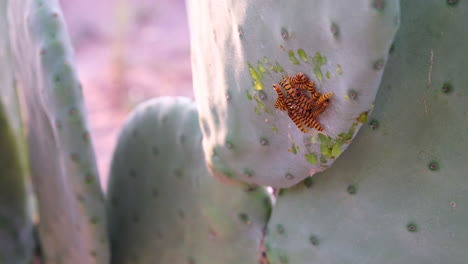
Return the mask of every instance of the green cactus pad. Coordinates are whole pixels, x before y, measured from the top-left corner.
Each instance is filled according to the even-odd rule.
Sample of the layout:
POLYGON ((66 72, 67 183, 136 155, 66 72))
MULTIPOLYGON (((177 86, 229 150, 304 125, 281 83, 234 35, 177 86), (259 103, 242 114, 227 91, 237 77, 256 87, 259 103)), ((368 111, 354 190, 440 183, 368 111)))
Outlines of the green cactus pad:
POLYGON ((21 125, 21 118, 19 110, 19 106, 16 94, 16 89, 7 28, 6 11, 6 0, 0 0, 0 144, 1 148, 0 155, 0 263, 30 264, 32 260, 33 248, 34 247, 31 216, 29 211, 28 194, 27 188, 28 184, 27 173, 24 161, 24 149, 20 147, 24 141, 21 125))
POLYGON ((89 138, 89 132, 86 120, 81 86, 75 73, 73 53, 59 4, 57 0, 26 0, 22 1, 9 1, 8 14, 9 28, 17 75, 25 97, 25 104, 27 108, 29 145, 33 183, 37 194, 40 219, 39 231, 44 257, 44 263, 108 263, 109 257, 104 201, 100 187, 92 145, 89 138))
POLYGON ((452 7, 447 1, 431 0, 405 0, 401 4, 402 16, 401 26, 385 71, 372 116, 350 147, 330 169, 313 177, 313 185, 300 185, 290 190, 285 190, 278 199, 269 224, 266 240, 267 252, 271 264, 296 263, 346 263, 350 264, 367 263, 389 264, 393 263, 436 264, 442 263, 463 264, 468 260, 468 162, 468 93, 466 88, 468 78, 464 70, 468 62, 468 32, 466 26, 468 7, 466 1, 452 7), (274 230, 280 223, 285 229, 281 234, 274 230))
POLYGON ((230 178, 246 182, 277 187, 289 187, 312 175, 328 168, 346 148, 363 123, 358 118, 370 112, 378 89, 390 46, 399 24, 399 4, 397 0, 376 1, 366 0, 351 1, 345 0, 280 1, 252 0, 231 1, 203 0, 199 1, 188 1, 188 8, 193 56, 192 60, 195 94, 199 106, 201 127, 204 137, 203 147, 209 168, 218 176, 230 178), (274 103, 278 96, 272 86, 280 81, 283 75, 295 75, 299 72, 303 72, 316 83, 318 92, 334 92, 329 106, 317 119, 325 130, 320 133, 312 128, 306 133, 301 132, 285 111, 274 108, 274 103), (242 172, 248 169, 256 175, 252 177, 242 172), (319 135, 329 139, 327 143, 321 142, 319 135), (269 144, 262 144, 266 139, 269 144))
POLYGON ((109 179, 108 208, 112 246, 112 264, 145 263, 174 264, 220 264, 253 264, 258 262, 262 236, 270 210, 270 200, 263 188, 254 188, 241 184, 226 184, 211 176, 205 165, 201 143, 202 136, 199 126, 196 105, 187 98, 178 98, 162 97, 144 103, 135 110, 122 129, 112 163, 111 175, 109 179))
MULTIPOLYGON (((0 263, 30 264, 34 246, 32 220, 29 210, 26 172, 21 163, 21 156, 16 141, 15 135, 8 119, 2 103, 0 101, 0 146, 2 146, 0 153, 0 263)), ((2 79, 0 79, 0 85, 4 85, 2 79)))

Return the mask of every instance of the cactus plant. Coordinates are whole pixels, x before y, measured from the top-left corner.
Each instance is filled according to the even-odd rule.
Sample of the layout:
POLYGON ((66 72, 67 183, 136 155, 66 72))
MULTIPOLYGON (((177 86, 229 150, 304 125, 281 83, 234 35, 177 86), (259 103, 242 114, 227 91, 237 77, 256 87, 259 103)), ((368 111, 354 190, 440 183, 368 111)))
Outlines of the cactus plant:
POLYGON ((464 51, 468 45, 468 33, 464 28, 468 13, 468 5, 457 1, 415 0, 402 1, 402 18, 400 30, 396 38, 393 51, 387 64, 373 114, 365 129, 360 132, 353 143, 332 168, 317 175, 298 186, 281 192, 269 223, 266 243, 271 264, 282 263, 419 263, 452 263, 457 264, 466 263, 468 239, 467 171, 468 97, 466 90, 467 78, 463 71, 467 56, 464 51))
POLYGON ((45 263, 108 263, 109 254, 103 194, 100 189, 94 156, 84 112, 82 91, 74 69, 73 54, 58 2, 53 0, 8 1, 8 18, 11 46, 14 56, 16 73, 25 98, 28 121, 29 151, 33 182, 37 197, 40 214, 39 233, 45 263))
POLYGON ((260 242, 270 209, 270 201, 266 192, 261 188, 253 188, 243 184, 229 185, 221 182, 211 176, 205 165, 201 143, 202 136, 199 127, 196 106, 189 98, 162 97, 150 101, 137 107, 122 129, 112 163, 111 175, 109 179, 108 204, 109 225, 112 238, 112 263, 227 263, 258 263, 260 242))
POLYGON ((351 1, 341 0, 327 1, 323 0, 305 1, 296 0, 284 2, 272 1, 236 1, 222 2, 205 0, 201 1, 188 1, 188 8, 193 56, 192 61, 195 95, 199 106, 201 125, 204 137, 204 149, 208 165, 216 175, 246 182, 276 187, 289 187, 312 175, 329 167, 348 145, 364 121, 372 107, 390 46, 398 26, 399 4, 397 0, 367 0, 351 1), (301 132, 287 114, 273 108, 277 95, 273 87, 285 75, 293 76, 299 72, 304 72, 309 78, 314 80, 319 92, 334 92, 329 108, 317 119, 326 130, 319 133, 311 128, 309 133, 301 132))
POLYGON ((228 2, 188 1, 197 105, 188 98, 159 98, 140 105, 131 115, 122 129, 113 159, 107 201, 101 192, 86 120, 82 91, 74 67, 72 50, 57 0, 0 0, 0 144, 3 148, 0 161, 0 263, 30 263, 34 242, 27 192, 27 164, 22 155, 26 152, 16 91, 16 78, 25 98, 30 167, 39 206, 39 239, 44 252, 44 263, 129 263, 258 263, 264 248, 270 264, 305 263, 464 263, 468 257, 468 221, 466 164, 468 95, 463 89, 466 79, 462 72, 467 56, 462 52, 468 44, 468 34, 463 27, 468 15, 468 6, 457 0, 403 0, 401 28, 394 41, 394 35, 399 25, 399 2, 395 0, 322 0, 278 2, 261 0, 228 2), (315 119, 325 130, 305 132, 287 115, 319 100, 300 90, 301 81, 284 77, 300 72, 314 80, 319 92, 334 92, 327 109, 315 119), (263 186, 289 187, 280 190, 270 218, 271 201, 263 186), (109 251, 108 236, 111 240, 112 257, 109 251), (285 99, 276 100, 284 91, 285 99))

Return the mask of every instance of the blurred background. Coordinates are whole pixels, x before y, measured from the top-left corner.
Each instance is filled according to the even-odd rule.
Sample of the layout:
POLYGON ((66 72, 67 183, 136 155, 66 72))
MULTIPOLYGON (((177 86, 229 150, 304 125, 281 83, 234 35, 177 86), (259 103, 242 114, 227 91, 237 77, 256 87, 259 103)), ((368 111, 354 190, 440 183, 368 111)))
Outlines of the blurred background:
POLYGON ((187 96, 193 98, 190 58, 189 34, 184 0, 60 0, 76 54, 76 62, 79 76, 83 84, 86 106, 102 185, 105 189, 107 181, 112 155, 120 128, 131 110, 139 103, 157 96, 187 96))

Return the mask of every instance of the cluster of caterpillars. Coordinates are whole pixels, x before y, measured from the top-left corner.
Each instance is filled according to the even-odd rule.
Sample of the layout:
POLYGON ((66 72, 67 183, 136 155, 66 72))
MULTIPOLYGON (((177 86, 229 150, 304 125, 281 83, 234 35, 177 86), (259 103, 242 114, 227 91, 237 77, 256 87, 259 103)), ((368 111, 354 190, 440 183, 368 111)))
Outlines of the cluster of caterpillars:
POLYGON ((325 111, 329 104, 329 99, 333 96, 333 92, 322 94, 318 91, 316 91, 315 83, 312 79, 311 81, 304 73, 300 72, 293 76, 283 76, 283 80, 279 81, 279 85, 287 92, 285 96, 280 88, 274 84, 273 87, 279 96, 275 103, 274 107, 283 111, 287 111, 289 116, 300 130, 306 134, 309 130, 305 127, 313 128, 319 131, 323 131, 323 128, 317 120, 318 116, 325 111))

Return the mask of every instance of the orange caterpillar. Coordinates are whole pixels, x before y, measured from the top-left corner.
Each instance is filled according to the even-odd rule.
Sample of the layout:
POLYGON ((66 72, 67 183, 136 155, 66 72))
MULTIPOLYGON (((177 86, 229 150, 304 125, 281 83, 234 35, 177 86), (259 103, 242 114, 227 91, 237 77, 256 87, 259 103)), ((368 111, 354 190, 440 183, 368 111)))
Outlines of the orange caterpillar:
POLYGON ((309 100, 308 104, 315 106, 321 105, 327 100, 332 97, 333 93, 331 92, 325 94, 321 94, 321 93, 315 90, 315 83, 313 80, 309 80, 307 76, 304 73, 300 72, 294 76, 283 76, 283 80, 278 83, 283 87, 284 87, 288 94, 291 95, 294 93, 298 98, 304 98, 300 100, 306 99, 306 97, 299 96, 302 94, 300 90, 307 90, 310 94, 313 100, 309 100))
POLYGON ((311 109, 313 108, 315 104, 312 100, 302 93, 302 91, 298 88, 293 88, 293 87, 289 81, 285 80, 279 82, 279 85, 284 88, 287 94, 287 96, 292 98, 296 104, 300 105, 302 108, 307 109, 311 109))
POLYGON ((320 131, 324 130, 323 129, 318 122, 311 119, 309 120, 305 119, 306 115, 305 115, 307 110, 299 105, 290 97, 284 97, 283 93, 279 87, 273 84, 273 86, 278 95, 278 98, 275 104, 275 108, 278 108, 283 111, 287 111, 290 118, 295 124, 302 132, 307 133, 309 130, 303 126, 313 127, 320 131))
POLYGON ((301 90, 308 90, 312 96, 315 92, 315 83, 313 80, 309 80, 307 76, 304 73, 300 72, 294 76, 283 76, 283 80, 285 81, 289 81, 290 82, 292 86, 296 87, 301 90))
POLYGON ((278 86, 274 85, 273 86, 276 91, 278 95, 278 97, 276 101, 275 102, 274 107, 281 110, 282 111, 287 111, 286 101, 282 91, 281 90, 278 86))
POLYGON ((286 92, 286 97, 277 85, 272 85, 278 95, 277 99, 274 106, 282 111, 287 111, 289 116, 300 130, 306 134, 308 131, 307 127, 313 128, 319 131, 323 131, 323 128, 317 120, 318 116, 325 111, 329 104, 329 99, 333 96, 333 92, 322 94, 315 90, 315 84, 313 80, 309 80, 305 74, 300 72, 294 76, 283 76, 283 80, 278 83, 286 92), (304 95, 303 90, 307 90, 310 94, 310 99, 305 93, 304 95))

